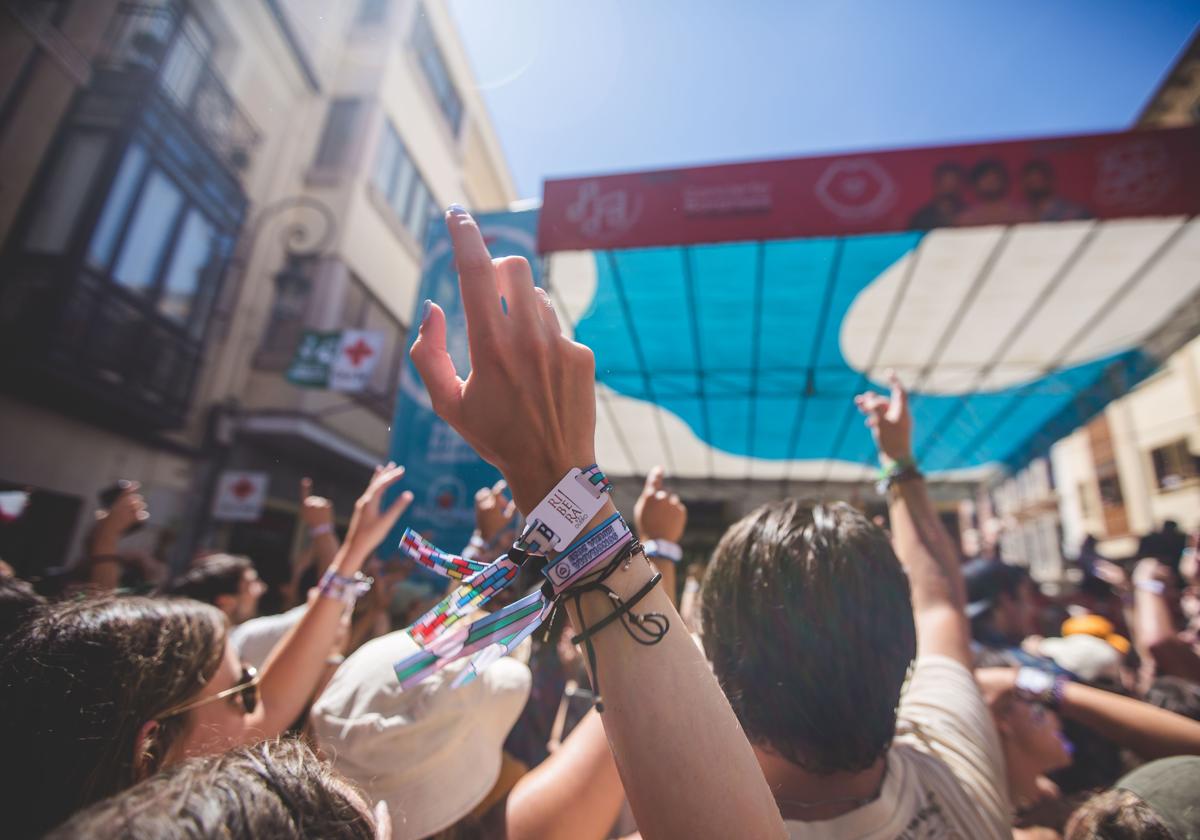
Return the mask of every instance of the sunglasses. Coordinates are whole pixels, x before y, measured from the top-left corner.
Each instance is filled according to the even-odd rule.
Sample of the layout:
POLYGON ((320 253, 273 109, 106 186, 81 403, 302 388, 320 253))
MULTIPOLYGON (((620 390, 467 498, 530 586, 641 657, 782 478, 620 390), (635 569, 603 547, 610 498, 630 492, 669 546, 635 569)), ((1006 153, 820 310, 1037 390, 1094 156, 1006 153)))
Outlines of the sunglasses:
POLYGON ((214 695, 174 707, 158 716, 159 720, 165 719, 204 705, 236 695, 240 695, 241 702, 246 714, 254 713, 259 701, 259 678, 255 668, 244 664, 241 677, 235 685, 214 695))

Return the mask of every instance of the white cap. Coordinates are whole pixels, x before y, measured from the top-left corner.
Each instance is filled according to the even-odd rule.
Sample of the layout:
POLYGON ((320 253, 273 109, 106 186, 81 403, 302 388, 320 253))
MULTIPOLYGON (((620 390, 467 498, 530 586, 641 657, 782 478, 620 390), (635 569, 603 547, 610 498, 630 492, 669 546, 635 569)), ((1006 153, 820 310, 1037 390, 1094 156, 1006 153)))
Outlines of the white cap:
POLYGON ((369 641, 345 660, 311 710, 311 726, 321 751, 341 773, 358 785, 375 802, 386 800, 396 838, 422 838, 447 828, 470 813, 485 798, 499 779, 503 744, 529 696, 531 676, 528 666, 506 657, 493 664, 469 684, 453 690, 449 685, 466 664, 466 660, 451 665, 417 685, 402 692, 392 664, 419 649, 406 631, 398 631, 369 641))
POLYGON ((1038 649, 1041 654, 1050 658, 1059 666, 1075 674, 1085 681, 1092 682, 1102 679, 1119 681, 1121 656, 1114 647, 1102 639, 1086 634, 1075 634, 1060 638, 1047 638, 1041 642, 1038 649))

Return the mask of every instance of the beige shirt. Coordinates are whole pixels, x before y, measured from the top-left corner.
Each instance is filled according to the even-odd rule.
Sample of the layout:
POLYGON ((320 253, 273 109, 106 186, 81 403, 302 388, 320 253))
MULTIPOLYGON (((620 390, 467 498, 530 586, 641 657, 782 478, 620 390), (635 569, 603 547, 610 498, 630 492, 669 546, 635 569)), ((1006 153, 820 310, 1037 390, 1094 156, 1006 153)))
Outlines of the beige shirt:
POLYGON ((834 819, 816 822, 785 821, 790 837, 808 840, 867 838, 874 840, 1007 840, 1011 837, 1010 810, 1003 753, 993 721, 970 671, 952 659, 940 656, 919 657, 911 679, 901 699, 898 716, 897 733, 887 759, 887 770, 880 796, 874 802, 834 819))

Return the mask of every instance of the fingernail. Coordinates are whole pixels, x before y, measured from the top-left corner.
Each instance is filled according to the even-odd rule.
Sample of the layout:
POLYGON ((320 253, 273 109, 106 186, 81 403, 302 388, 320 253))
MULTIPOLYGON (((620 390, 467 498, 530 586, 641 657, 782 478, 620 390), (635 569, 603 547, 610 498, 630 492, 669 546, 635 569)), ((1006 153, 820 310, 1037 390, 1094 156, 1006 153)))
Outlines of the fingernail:
POLYGON ((448 215, 467 215, 467 210, 460 204, 455 203, 448 206, 447 211, 448 215))
POLYGON ((426 298, 423 303, 421 313, 421 324, 424 325, 431 311, 432 305, 431 299, 426 298))

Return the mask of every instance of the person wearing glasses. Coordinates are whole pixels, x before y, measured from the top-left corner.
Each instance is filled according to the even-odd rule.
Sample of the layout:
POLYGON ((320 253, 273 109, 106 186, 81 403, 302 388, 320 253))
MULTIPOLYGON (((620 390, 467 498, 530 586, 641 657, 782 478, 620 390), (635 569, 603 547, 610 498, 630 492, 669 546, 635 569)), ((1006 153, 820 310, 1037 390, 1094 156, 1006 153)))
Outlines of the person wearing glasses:
POLYGON ((62 602, 39 608, 0 650, 0 742, 5 745, 0 762, 0 775, 9 781, 0 790, 7 838, 38 837, 81 808, 123 790, 159 770, 189 757, 211 755, 282 734, 300 716, 326 670, 326 658, 348 608, 363 587, 356 575, 412 499, 406 492, 385 508, 382 503, 384 492, 404 475, 402 466, 379 467, 356 507, 347 536, 321 586, 321 594, 257 673, 243 664, 229 638, 227 617, 214 606, 191 600, 108 595, 62 602))

